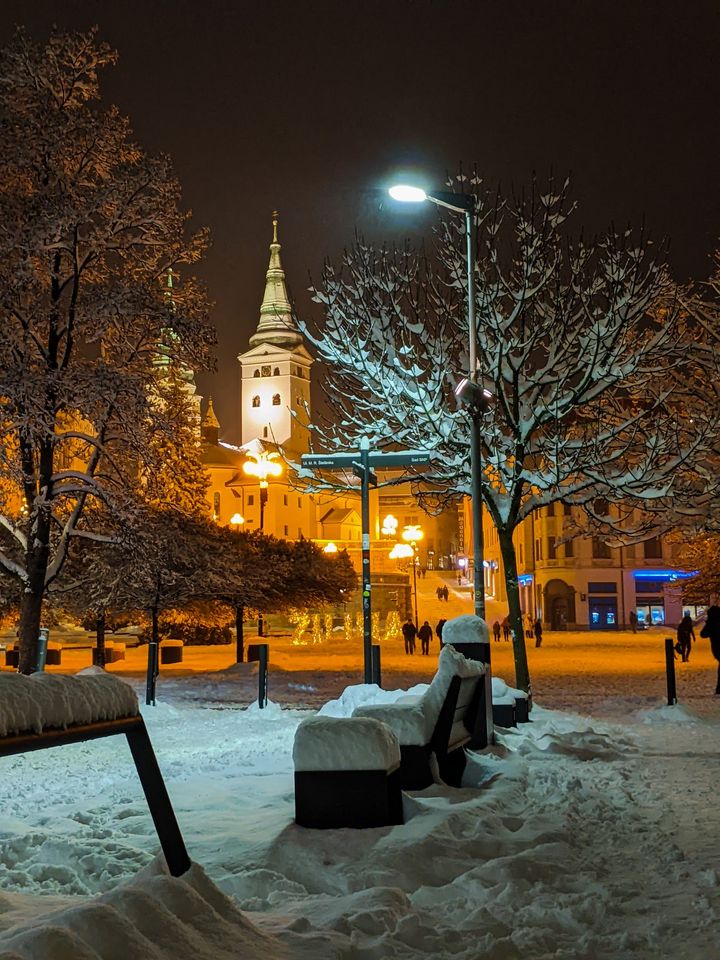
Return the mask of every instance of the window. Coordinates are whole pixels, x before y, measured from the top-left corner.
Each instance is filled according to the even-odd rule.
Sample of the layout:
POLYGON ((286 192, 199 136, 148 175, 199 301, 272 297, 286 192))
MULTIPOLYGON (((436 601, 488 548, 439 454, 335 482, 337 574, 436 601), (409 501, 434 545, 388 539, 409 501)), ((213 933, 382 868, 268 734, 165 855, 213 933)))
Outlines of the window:
POLYGON ((601 516, 609 516, 609 506, 607 500, 603 498, 597 498, 593 504, 593 510, 596 515, 601 516))
POLYGON ((249 495, 247 499, 248 506, 253 506, 254 504, 254 495, 249 495))
POLYGON ((268 438, 268 428, 266 425, 263 429, 263 438, 268 438))
POLYGON ((570 558, 574 557, 574 544, 572 540, 570 540, 565 543, 565 557, 570 558))
POLYGON ((571 505, 566 503, 567 504, 563 504, 563 509, 565 517, 566 516, 571 516, 572 514, 572 507, 571 505))
POLYGON ((284 535, 287 536, 288 536, 289 532, 289 528, 288 525, 284 525, 284 535))
POLYGON ((297 504, 298 508, 301 508, 301 498, 299 495, 297 498, 297 504))
POLYGON ((259 408, 260 406, 260 399, 259 395, 255 395, 252 399, 252 407, 255 408, 259 408))
POLYGON ((535 544, 535 560, 538 561, 543 559, 542 554, 542 542, 540 539, 536 539, 535 544))
POLYGON ((556 504, 552 503, 547 506, 546 515, 549 517, 553 517, 555 514, 555 505, 556 504))
POLYGON ((275 367, 273 371, 273 376, 279 376, 280 374, 280 372, 279 367, 275 367))
POLYGON ((303 537, 302 529, 299 526, 298 528, 298 533, 297 535, 298 539, 302 539, 303 537))
POLYGON ((258 369, 257 368, 254 372, 253 377, 260 377, 260 370, 258 369))
POLYGON ((662 550, 662 544, 659 537, 654 537, 644 542, 644 555, 645 559, 661 559, 663 555, 662 550))
POLYGON ((272 405, 280 405, 281 403, 281 399, 280 394, 274 394, 272 400, 272 405))
POLYGON ((556 559, 556 539, 553 537, 548 537, 548 559, 552 560, 556 559))
POLYGON ((595 559, 611 559, 612 555, 611 549, 606 542, 597 536, 593 536, 592 541, 592 557, 595 559))
POLYGON ((284 506, 288 506, 288 497, 285 493, 285 495, 283 495, 283 504, 284 506))
POLYGON ((263 365, 261 368, 261 373, 263 377, 267 376, 271 376, 271 366, 269 365, 263 365))

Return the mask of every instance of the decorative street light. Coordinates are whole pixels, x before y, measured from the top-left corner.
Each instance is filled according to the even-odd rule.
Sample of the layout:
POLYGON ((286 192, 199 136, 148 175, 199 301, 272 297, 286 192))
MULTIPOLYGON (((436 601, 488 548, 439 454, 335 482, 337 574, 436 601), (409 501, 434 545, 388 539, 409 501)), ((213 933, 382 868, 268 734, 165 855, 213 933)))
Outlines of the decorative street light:
POLYGON ((393 537, 396 535, 398 525, 398 519, 391 514, 388 514, 383 520, 381 530, 382 536, 393 537))
MULTIPOLYGON (((390 196, 399 202, 418 202, 429 201, 439 206, 464 215, 465 223, 467 288, 467 311, 469 350, 469 373, 464 383, 474 386, 477 375, 477 327, 475 309, 475 211, 476 199, 474 195, 435 191, 431 193, 416 187, 405 185, 396 185, 389 189, 390 196)), ((481 409, 469 406, 471 429, 470 458, 471 470, 471 497, 473 517, 474 591, 474 607, 476 615, 485 619, 484 563, 484 550, 482 516, 482 473, 480 429, 481 423, 481 409)))
POLYGON ((260 517, 259 528, 261 532, 264 528, 264 508, 268 498, 268 477, 279 477, 283 472, 282 464, 274 461, 279 460, 279 454, 275 452, 269 452, 254 453, 250 452, 246 455, 250 458, 243 464, 244 473, 259 478, 260 496, 260 517))
POLYGON ((330 542, 323 548, 323 552, 327 554, 334 554, 338 552, 337 546, 334 542, 330 542))
POLYGON ((230 519, 229 524, 234 528, 238 528, 243 525, 245 521, 243 516, 239 513, 235 513, 230 519))
POLYGON ((412 549, 413 561, 412 559, 413 573, 414 605, 416 631, 419 627, 417 592, 417 543, 424 538, 424 533, 419 525, 408 525, 404 527, 401 536, 412 549))

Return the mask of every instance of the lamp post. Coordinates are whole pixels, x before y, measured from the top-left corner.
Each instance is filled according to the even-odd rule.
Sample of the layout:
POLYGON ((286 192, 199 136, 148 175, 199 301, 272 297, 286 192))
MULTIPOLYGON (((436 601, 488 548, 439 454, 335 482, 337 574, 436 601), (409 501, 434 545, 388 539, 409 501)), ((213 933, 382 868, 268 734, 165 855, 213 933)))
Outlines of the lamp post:
MULTIPOLYGON (((472 383, 477 378, 477 328, 475 308, 475 196, 471 194, 459 194, 435 191, 430 193, 414 186, 398 185, 390 188, 389 193, 393 199, 403 202, 418 202, 429 201, 439 206, 464 215, 466 249, 468 342, 469 346, 469 371, 467 380, 472 383)), ((474 593, 474 613, 485 620, 484 549, 482 518, 482 454, 480 425, 482 410, 470 407, 471 440, 470 444, 471 496, 473 517, 474 593)))
MULTIPOLYGON (((264 508, 268 498, 268 477, 279 477, 282 473, 282 465, 278 462, 279 454, 275 452, 263 452, 257 453, 248 452, 248 458, 243 465, 243 469, 246 474, 259 478, 260 498, 259 531, 264 531, 264 508)), ((264 622, 261 614, 258 618, 258 637, 264 636, 264 622)))
POLYGON ((414 547, 408 543, 397 543, 392 549, 389 554, 390 559, 402 560, 406 560, 412 557, 413 561, 413 589, 416 631, 417 629, 418 614, 417 609, 417 591, 415 561, 415 551, 414 547))
POLYGON ((401 536, 411 546, 413 553, 413 576, 415 621, 416 631, 419 627, 418 609, 417 598, 417 543, 424 538, 424 533, 419 525, 409 525, 404 527, 401 536))

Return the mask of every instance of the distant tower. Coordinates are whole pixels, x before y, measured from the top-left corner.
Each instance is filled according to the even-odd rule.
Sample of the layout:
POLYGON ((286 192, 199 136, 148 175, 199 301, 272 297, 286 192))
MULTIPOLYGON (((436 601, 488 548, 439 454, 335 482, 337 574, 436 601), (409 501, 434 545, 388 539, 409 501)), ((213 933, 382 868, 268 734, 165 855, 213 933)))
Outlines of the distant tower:
POLYGON ((237 357, 241 367, 241 397, 242 443, 246 444, 256 439, 279 443, 294 452, 306 452, 309 447, 309 432, 306 425, 310 407, 310 368, 313 360, 303 343, 303 338, 293 318, 280 259, 281 247, 277 238, 278 213, 273 212, 273 233, 264 295, 257 329, 250 339, 250 349, 237 357))
POLYGON ((219 443, 219 432, 220 424, 214 411, 212 397, 209 395, 207 410, 202 420, 201 427, 202 436, 208 443, 216 445, 219 443))
MULTIPOLYGON (((202 396, 198 393, 193 370, 183 363, 179 369, 179 377, 182 382, 182 388, 186 394, 190 404, 191 414, 200 434, 201 430, 201 408, 202 396)), ((175 314, 176 306, 174 295, 175 282, 179 277, 170 266, 166 272, 164 283, 163 295, 171 311, 175 314)), ((167 376, 171 361, 168 355, 168 349, 161 346, 154 362, 157 371, 160 376, 167 376)), ((166 335, 175 340, 177 336, 172 330, 166 330, 166 335)))

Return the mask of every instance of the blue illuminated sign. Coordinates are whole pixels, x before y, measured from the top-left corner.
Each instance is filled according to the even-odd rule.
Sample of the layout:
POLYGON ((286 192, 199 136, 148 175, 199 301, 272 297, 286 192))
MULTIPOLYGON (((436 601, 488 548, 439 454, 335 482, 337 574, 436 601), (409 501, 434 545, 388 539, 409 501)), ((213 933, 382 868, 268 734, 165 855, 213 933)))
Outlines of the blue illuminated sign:
POLYGON ((524 574, 518 576, 518 584, 521 586, 527 586, 533 583, 533 574, 524 574))
POLYGON ((632 571, 635 579, 642 579, 670 582, 681 579, 685 579, 695 575, 697 571, 688 572, 679 570, 667 569, 644 569, 632 571))

